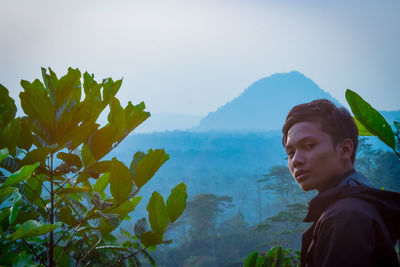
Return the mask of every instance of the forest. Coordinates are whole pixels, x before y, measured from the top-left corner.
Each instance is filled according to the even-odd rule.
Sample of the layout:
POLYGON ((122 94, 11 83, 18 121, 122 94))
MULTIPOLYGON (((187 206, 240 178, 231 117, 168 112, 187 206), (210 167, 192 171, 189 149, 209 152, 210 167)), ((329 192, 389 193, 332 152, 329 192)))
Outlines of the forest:
MULTIPOLYGON (((298 262, 298 251, 301 246, 301 234, 309 225, 303 221, 307 211, 307 203, 316 194, 311 192, 303 192, 294 181, 286 166, 278 165, 270 168, 268 172, 263 174, 263 178, 253 181, 259 185, 260 191, 254 193, 262 195, 272 194, 277 197, 272 201, 267 201, 253 204, 258 207, 260 222, 250 224, 240 208, 230 205, 235 196, 220 196, 204 194, 198 194, 189 199, 186 209, 176 225, 167 236, 171 236, 174 242, 159 248, 153 254, 159 266, 243 266, 244 260, 248 254, 255 250, 266 252, 277 246, 289 249, 288 253, 298 262), (229 210, 235 210, 234 215, 230 216, 224 214, 229 210)), ((366 175, 374 187, 400 192, 400 166, 398 157, 392 152, 374 148, 368 141, 368 137, 361 137, 356 159, 355 168, 366 175)))
MULTIPOLYGON (((7 89, 0 84, 0 202, 0 265, 11 266, 240 266, 266 266, 262 262, 278 266, 298 266, 301 234, 308 226, 303 220, 307 210, 307 203, 316 193, 301 191, 284 163, 286 159, 277 147, 281 145, 276 132, 247 135, 218 134, 211 139, 222 141, 218 152, 206 153, 222 160, 230 156, 222 148, 229 145, 229 138, 242 141, 235 142, 237 154, 233 153, 233 159, 238 159, 241 154, 249 155, 238 165, 243 168, 240 194, 233 194, 189 189, 192 180, 157 183, 158 175, 173 155, 156 144, 140 151, 132 150, 132 146, 124 147, 121 154, 114 151, 144 121, 150 117, 144 103, 121 105, 116 95, 123 81, 107 78, 99 82, 89 73, 69 68, 68 73, 60 78, 50 69, 42 69, 42 80, 21 81, 20 103, 25 115, 17 118, 17 108, 7 89), (256 169, 257 173, 251 173, 245 162, 258 157, 260 166, 265 156, 259 149, 260 142, 269 147, 276 161, 270 161, 268 167, 256 169), (108 112, 106 125, 100 125, 97 121, 102 112, 108 112), (268 261, 255 261, 257 256, 268 261)), ((373 186, 385 190, 400 191, 400 167, 398 160, 399 123, 395 122, 396 134, 378 112, 372 120, 366 120, 365 113, 371 114, 372 107, 366 105, 357 95, 347 92, 348 99, 362 135, 359 145, 355 167, 368 177, 373 186), (392 151, 375 146, 368 135, 378 136, 392 151), (365 105, 358 111, 356 104, 365 105)), ((209 170, 202 173, 201 184, 207 189, 208 182, 220 178, 218 172, 209 178, 209 170)), ((221 187, 228 188, 233 185, 232 175, 221 179, 221 187)), ((192 144, 204 140, 193 138, 192 144)), ((220 163, 214 162, 217 170, 220 163)))

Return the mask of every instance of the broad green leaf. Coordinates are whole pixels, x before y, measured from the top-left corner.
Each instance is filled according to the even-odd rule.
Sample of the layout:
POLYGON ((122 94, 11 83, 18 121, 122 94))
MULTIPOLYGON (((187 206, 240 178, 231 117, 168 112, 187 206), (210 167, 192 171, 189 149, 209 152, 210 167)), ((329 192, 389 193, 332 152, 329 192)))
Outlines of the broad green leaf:
POLYGON ((2 129, 15 117, 17 109, 13 99, 9 96, 9 92, 1 83, 0 86, 0 129, 2 129))
POLYGON ((71 265, 71 263, 67 253, 63 253, 64 248, 58 246, 54 248, 54 259, 56 260, 60 259, 57 264, 57 266, 62 267, 70 267, 71 265), (61 259, 60 257, 61 255, 61 259))
POLYGON ((71 150, 73 150, 77 148, 80 144, 85 143, 86 143, 89 137, 95 133, 100 125, 92 121, 88 121, 83 123, 77 128, 69 133, 68 139, 71 140, 67 143, 67 147, 71 150))
POLYGON ((2 208, 0 211, 0 229, 6 231, 9 225, 9 221, 8 219, 10 215, 11 211, 10 213, 11 208, 2 208))
POLYGON ((113 197, 116 201, 121 203, 127 199, 131 193, 133 188, 133 178, 129 170, 123 163, 119 161, 114 157, 112 160, 110 176, 109 180, 110 184, 110 191, 113 197))
POLYGON ((79 69, 68 68, 68 73, 59 79, 58 83, 55 89, 55 96, 54 94, 56 108, 58 108, 64 105, 68 101, 79 103, 81 96, 81 84, 80 80, 81 74, 79 69))
POLYGON ((186 186, 184 183, 180 183, 182 184, 177 185, 171 192, 167 200, 166 205, 167 210, 170 221, 173 222, 182 214, 186 206, 187 193, 186 192, 186 186))
POLYGON ((133 201, 127 200, 115 207, 110 208, 105 210, 104 213, 110 213, 119 214, 121 219, 122 220, 126 215, 134 210, 137 204, 133 203, 133 201))
POLYGON ((47 74, 47 70, 45 68, 41 67, 42 77, 45 87, 46 92, 48 93, 53 104, 55 102, 54 95, 54 91, 58 84, 58 79, 54 72, 53 73, 50 67, 49 70, 50 74, 51 75, 47 74))
POLYGON ((17 118, 10 121, 5 127, 1 129, 0 134, 0 147, 5 148, 3 147, 8 147, 9 154, 15 157, 16 155, 16 148, 18 143, 20 143, 21 135, 22 128, 20 123, 20 119, 17 118))
POLYGON ((53 135, 55 132, 55 108, 50 98, 47 94, 45 89, 43 83, 36 79, 33 83, 23 80, 21 82, 21 86, 25 89, 20 94, 21 105, 23 109, 25 114, 29 116, 31 120, 34 120, 36 125, 41 128, 41 130, 44 134, 40 135, 45 139, 46 143, 50 145, 54 143, 54 139, 51 138, 51 132, 53 135), (50 133, 50 135, 48 135, 45 133, 50 133))
MULTIPOLYGON (((117 227, 119 226, 121 221, 118 214, 110 214, 105 216, 107 216, 107 219, 103 217, 100 222, 98 229, 101 233, 103 237, 107 235, 111 232, 117 227)), ((100 213, 100 211, 96 209, 96 213, 100 213)))
POLYGON ((11 203, 12 205, 11 210, 10 208, 9 224, 12 225, 15 221, 17 217, 20 206, 22 196, 21 195, 18 191, 13 193, 13 199, 11 203))
POLYGON ((36 265, 32 258, 33 258, 33 254, 24 250, 25 251, 19 252, 20 253, 16 254, 17 258, 15 261, 13 261, 12 267, 25 267, 30 266, 28 267, 36 266, 36 265))
POLYGON ((110 173, 105 173, 98 179, 97 180, 93 188, 94 190, 95 191, 99 193, 103 192, 107 186, 109 182, 110 173))
POLYGON ((18 139, 17 146, 28 151, 29 151, 33 144, 35 140, 34 136, 32 135, 32 131, 29 127, 28 124, 25 119, 20 119, 21 130, 20 135, 18 139))
POLYGON ((244 266, 247 267, 256 267, 257 258, 259 257, 259 252, 257 251, 253 251, 255 252, 250 253, 245 260, 244 266))
POLYGON ((92 176, 89 177, 97 178, 102 173, 106 173, 111 171, 111 161, 107 160, 109 161, 103 161, 97 162, 93 164, 84 171, 92 176))
POLYGON ((83 165, 79 156, 75 155, 76 154, 68 153, 61 152, 57 154, 57 158, 58 158, 69 164, 69 165, 77 167, 78 170, 82 168, 83 165))
POLYGON ((37 148, 27 153, 20 163, 20 166, 31 164, 38 162, 45 164, 46 156, 51 152, 49 148, 45 147, 40 147, 42 148, 37 148))
POLYGON ((145 153, 141 151, 137 151, 134 155, 130 165, 130 171, 131 173, 135 178, 136 174, 136 170, 137 166, 140 161, 140 160, 144 158, 146 154, 145 153))
POLYGON ((9 224, 12 225, 13 225, 17 217, 20 206, 20 203, 18 203, 14 204, 10 209, 10 213, 11 211, 9 218, 9 224))
POLYGON ((127 129, 124 135, 128 134, 144 121, 148 118, 150 117, 150 113, 144 111, 145 107, 145 105, 143 102, 137 105, 131 105, 133 104, 129 101, 127 106, 125 108, 124 113, 125 111, 126 125, 127 129))
POLYGON ((44 208, 44 204, 42 202, 39 198, 40 195, 41 197, 43 179, 40 175, 36 175, 27 181, 25 186, 24 187, 24 191, 27 198, 31 203, 33 203, 42 208, 44 208))
POLYGON ((107 125, 94 133, 89 139, 88 142, 91 153, 96 160, 99 160, 108 153, 109 153, 112 148, 113 143, 116 141, 116 138, 118 134, 115 130, 108 125, 107 125))
POLYGON ((89 93, 85 94, 85 98, 83 102, 81 102, 80 107, 80 108, 77 113, 77 116, 84 122, 96 122, 100 114, 104 109, 107 105, 109 103, 104 103, 101 98, 101 92, 100 90, 103 84, 99 84, 95 83, 90 89, 89 93))
POLYGON ((108 214, 103 213, 99 210, 96 210, 95 212, 105 219, 108 223, 112 225, 113 228, 119 227, 118 226, 121 222, 120 215, 115 213, 106 213, 108 214))
POLYGON ((115 96, 119 89, 122 83, 122 79, 114 82, 111 78, 108 78, 103 81, 103 93, 104 103, 108 103, 107 104, 111 101, 113 96, 115 96))
POLYGON ((346 99, 350 106, 353 113, 358 121, 364 125, 367 130, 371 133, 375 135, 395 151, 395 141, 394 134, 389 124, 383 116, 368 103, 364 100, 356 93, 348 89, 346 91, 346 99))
POLYGON ((85 186, 86 187, 81 187, 75 186, 73 187, 65 188, 58 191, 57 193, 58 195, 73 194, 78 193, 89 192, 89 187, 85 186))
POLYGON ((91 91, 93 86, 97 84, 97 83, 94 79, 94 74, 91 75, 87 72, 86 71, 83 75, 83 86, 85 94, 86 95, 90 94, 91 91))
POLYGON ((87 172, 82 172, 84 173, 81 173, 78 177, 76 182, 77 184, 86 182, 86 181, 91 177, 93 176, 91 174, 87 172))
POLYGON ((36 164, 24 166, 18 171, 10 175, 6 180, 2 186, 3 187, 9 186, 13 186, 17 184, 30 178, 35 169, 39 166, 39 163, 34 163, 36 164))
POLYGON ((158 149, 154 150, 150 149, 146 155, 141 159, 137 165, 136 169, 135 184, 140 188, 151 179, 157 170, 169 159, 169 155, 165 153, 164 149, 158 149))
POLYGON ((150 231, 146 232, 145 232, 140 235, 140 240, 142 244, 146 247, 154 246, 155 245, 160 244, 162 243, 162 239, 160 235, 157 234, 150 231))
POLYGON ((38 217, 42 215, 34 211, 30 210, 19 209, 17 218, 16 219, 14 223, 15 225, 24 223, 26 221, 32 219, 34 220, 38 218, 38 217))
POLYGON ((135 207, 139 204, 142 199, 142 196, 139 196, 132 198, 131 201, 134 207, 135 207))
POLYGON ((85 167, 89 166, 90 165, 96 161, 96 160, 92 154, 90 150, 89 145, 86 143, 84 143, 81 149, 81 155, 82 161, 85 167))
POLYGON ((168 213, 163 198, 158 192, 154 191, 152 195, 146 208, 148 212, 148 216, 150 224, 154 232, 155 233, 161 236, 165 230, 168 225, 168 213))
POLYGON ((45 234, 54 230, 61 226, 60 222, 53 225, 54 224, 43 224, 37 221, 33 220, 28 220, 19 227, 14 233, 9 235, 6 239, 10 239, 13 241, 23 238, 24 239, 31 237, 39 236, 45 234))
POLYGON ((7 148, 2 148, 4 149, 0 149, 0 163, 9 156, 9 153, 7 148))
POLYGON ((116 135, 114 136, 114 140, 119 140, 124 132, 126 127, 125 122, 126 124, 125 114, 124 110, 121 106, 119 100, 115 97, 113 97, 109 105, 110 107, 110 112, 108 116, 108 120, 110 124, 110 128, 111 127, 116 131, 114 131, 116 135))
POLYGON ((354 120, 358 129, 359 136, 373 136, 373 134, 369 132, 365 126, 354 117, 354 120))
POLYGON ((14 187, 1 187, 0 190, 0 203, 1 203, 6 199, 10 197, 13 193, 18 193, 18 189, 14 187))

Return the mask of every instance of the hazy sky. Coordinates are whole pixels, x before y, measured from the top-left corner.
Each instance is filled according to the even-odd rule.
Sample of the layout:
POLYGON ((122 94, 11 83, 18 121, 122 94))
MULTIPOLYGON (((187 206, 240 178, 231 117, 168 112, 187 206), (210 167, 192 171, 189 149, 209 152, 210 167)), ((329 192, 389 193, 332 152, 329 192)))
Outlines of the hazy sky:
POLYGON ((358 92, 375 107, 382 110, 400 109, 400 1, 316 1, 233 1, 203 0, 151 1, 98 1, 0 0, 0 82, 7 87, 15 99, 20 90, 19 79, 33 80, 41 75, 40 66, 51 66, 61 77, 70 65, 94 73, 98 80, 111 76, 114 80, 124 76, 124 82, 118 95, 124 105, 129 99, 134 103, 145 101, 148 110, 154 113, 205 114, 216 109, 240 94, 244 89, 257 80, 277 72, 300 71, 344 104, 344 89, 350 88, 358 92))

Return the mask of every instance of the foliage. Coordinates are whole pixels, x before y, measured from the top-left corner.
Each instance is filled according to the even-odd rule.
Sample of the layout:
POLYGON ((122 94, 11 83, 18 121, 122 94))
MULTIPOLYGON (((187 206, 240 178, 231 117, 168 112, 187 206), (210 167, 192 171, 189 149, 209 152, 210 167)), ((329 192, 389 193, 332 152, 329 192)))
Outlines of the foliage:
POLYGON ((221 207, 231 207, 232 198, 228 196, 217 196, 213 194, 201 194, 193 196, 193 199, 188 202, 186 211, 185 212, 185 216, 191 227, 191 233, 192 237, 198 238, 203 237, 209 237, 214 232, 217 218, 219 213, 223 211, 221 207))
POLYGON ((345 95, 348 103, 354 115, 357 126, 359 130, 359 135, 364 136, 372 135, 376 136, 393 150, 400 159, 400 151, 396 148, 396 144, 395 135, 397 138, 397 142, 400 142, 400 122, 394 120, 394 125, 396 129, 396 132, 393 131, 390 125, 383 116, 360 96, 352 90, 347 89, 345 95))
POLYGON ((265 184, 262 189, 275 193, 279 196, 279 200, 281 204, 287 204, 291 197, 293 201, 297 201, 297 196, 302 193, 299 187, 291 175, 287 166, 275 165, 269 169, 267 174, 263 174, 264 178, 258 180, 258 182, 265 184))
POLYGON ((251 253, 245 260, 244 266, 247 267, 285 267, 300 266, 300 256, 298 252, 294 253, 289 249, 284 249, 279 246, 275 246, 267 252, 263 251, 261 254, 257 251, 251 253))
POLYGON ((145 218, 141 219, 131 228, 134 235, 127 231, 122 231, 126 240, 121 245, 112 234, 122 221, 130 219, 130 215, 142 199, 137 194, 169 157, 163 149, 158 149, 135 153, 129 168, 115 157, 111 160, 102 160, 106 155, 119 144, 139 125, 151 115, 145 111, 144 102, 134 106, 130 101, 124 109, 115 96, 121 86, 122 80, 114 81, 108 78, 99 83, 94 80, 94 76, 85 72, 81 82, 82 75, 78 69, 69 68, 67 74, 59 79, 49 67, 49 72, 42 68, 43 83, 37 79, 32 82, 20 81, 24 91, 20 93, 21 105, 26 116, 16 118, 16 107, 6 88, 0 84, 0 173, 3 177, 0 189, 0 265, 23 265, 40 264, 44 266, 123 265, 139 265, 138 255, 143 255, 152 265, 156 264, 146 250, 164 242, 163 235, 173 222, 179 218, 186 206, 186 186, 182 183, 175 187, 165 203, 162 196, 155 191, 147 204, 149 223, 145 218), (100 114, 107 107, 109 108, 108 123, 102 127, 96 122, 100 114))

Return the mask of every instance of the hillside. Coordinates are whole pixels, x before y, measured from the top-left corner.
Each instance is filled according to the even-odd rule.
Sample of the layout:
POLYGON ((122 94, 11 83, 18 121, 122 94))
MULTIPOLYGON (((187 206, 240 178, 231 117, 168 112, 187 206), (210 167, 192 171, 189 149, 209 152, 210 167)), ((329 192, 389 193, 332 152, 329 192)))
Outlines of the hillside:
POLYGON ((263 131, 276 130, 281 128, 287 114, 294 105, 321 98, 326 98, 331 100, 337 104, 340 104, 331 95, 324 91, 310 79, 306 78, 303 74, 293 71, 288 73, 276 74, 259 80, 251 85, 240 95, 236 98, 222 106, 216 111, 210 113, 200 121, 199 125, 193 128, 194 131, 223 131, 227 130, 244 131, 263 131))

